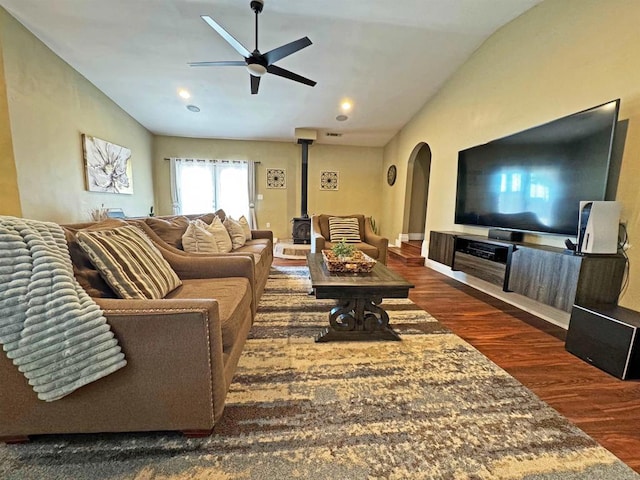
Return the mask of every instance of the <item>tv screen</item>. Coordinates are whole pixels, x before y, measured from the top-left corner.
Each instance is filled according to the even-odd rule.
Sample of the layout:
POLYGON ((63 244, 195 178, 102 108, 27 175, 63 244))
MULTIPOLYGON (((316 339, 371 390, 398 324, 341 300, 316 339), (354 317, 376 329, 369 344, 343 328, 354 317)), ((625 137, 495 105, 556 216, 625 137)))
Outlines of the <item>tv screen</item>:
POLYGON ((573 235, 577 234, 580 200, 600 201, 605 199, 611 153, 619 106, 619 99, 488 143, 459 151, 455 219, 455 223, 460 224, 503 228, 512 230, 573 235))

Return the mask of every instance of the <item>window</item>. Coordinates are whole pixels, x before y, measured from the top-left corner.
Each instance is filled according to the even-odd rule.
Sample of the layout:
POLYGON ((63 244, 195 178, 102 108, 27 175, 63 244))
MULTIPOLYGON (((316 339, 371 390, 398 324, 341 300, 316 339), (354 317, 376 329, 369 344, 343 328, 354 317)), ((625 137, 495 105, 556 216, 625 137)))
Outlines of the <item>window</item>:
POLYGON ((249 218, 248 162, 238 161, 188 159, 172 159, 172 193, 174 214, 199 214, 223 209, 227 215, 237 218, 243 215, 249 218))

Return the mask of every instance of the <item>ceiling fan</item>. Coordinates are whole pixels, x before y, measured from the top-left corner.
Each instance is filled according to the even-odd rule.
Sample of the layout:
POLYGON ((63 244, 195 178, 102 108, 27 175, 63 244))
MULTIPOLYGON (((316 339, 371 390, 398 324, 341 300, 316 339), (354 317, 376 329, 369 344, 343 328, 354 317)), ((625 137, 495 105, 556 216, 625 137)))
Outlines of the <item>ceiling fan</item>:
POLYGON ((251 89, 251 94, 258 94, 260 79, 264 74, 269 73, 314 87, 316 82, 285 69, 274 65, 275 62, 300 50, 312 44, 308 37, 304 37, 292 42, 269 51, 263 54, 258 49, 258 15, 262 12, 264 5, 264 0, 251 0, 250 7, 255 13, 255 50, 251 52, 209 16, 204 15, 200 17, 238 52, 244 57, 243 61, 192 62, 187 65, 194 67, 207 66, 245 66, 250 73, 251 89))

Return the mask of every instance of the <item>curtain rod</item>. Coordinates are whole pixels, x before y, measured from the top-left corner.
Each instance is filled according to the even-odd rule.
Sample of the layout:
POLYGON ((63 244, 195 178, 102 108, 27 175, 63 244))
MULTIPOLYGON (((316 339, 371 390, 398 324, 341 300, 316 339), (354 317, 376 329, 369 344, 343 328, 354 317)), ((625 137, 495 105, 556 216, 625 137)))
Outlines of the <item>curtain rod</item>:
MULTIPOLYGON (((259 161, 255 161, 252 163, 257 164, 261 164, 261 162, 259 161)), ((170 161, 170 158, 166 157, 163 159, 166 161, 170 161)), ((248 161, 246 160, 236 160, 239 161, 248 161)), ((229 161, 233 161, 235 160, 231 160, 229 161)))

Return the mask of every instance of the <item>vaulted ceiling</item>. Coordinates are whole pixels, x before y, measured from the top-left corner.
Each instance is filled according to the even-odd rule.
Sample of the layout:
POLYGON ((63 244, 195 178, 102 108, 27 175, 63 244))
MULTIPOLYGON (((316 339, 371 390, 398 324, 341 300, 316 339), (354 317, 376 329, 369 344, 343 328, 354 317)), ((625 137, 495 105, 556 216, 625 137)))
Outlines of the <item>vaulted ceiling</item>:
POLYGON ((267 0, 259 17, 259 46, 262 53, 306 36, 313 44, 277 62, 278 66, 318 82, 314 88, 269 73, 262 78, 258 95, 251 95, 249 74, 244 67, 190 67, 187 62, 241 60, 240 54, 200 18, 209 15, 251 52, 255 46, 255 18, 247 0, 0 0, 1 5, 44 43, 150 131, 157 134, 191 137, 293 141, 295 128, 316 129, 319 143, 383 146, 401 129, 469 56, 498 29, 542 0, 267 0), (352 101, 351 111, 343 111, 340 104, 346 99, 352 101), (192 96, 184 100, 177 93, 185 88, 192 96), (185 108, 193 104, 201 110, 196 113, 185 108), (349 118, 341 122, 335 118, 342 113, 349 118), (331 132, 342 136, 326 136, 331 132))

